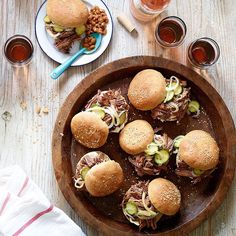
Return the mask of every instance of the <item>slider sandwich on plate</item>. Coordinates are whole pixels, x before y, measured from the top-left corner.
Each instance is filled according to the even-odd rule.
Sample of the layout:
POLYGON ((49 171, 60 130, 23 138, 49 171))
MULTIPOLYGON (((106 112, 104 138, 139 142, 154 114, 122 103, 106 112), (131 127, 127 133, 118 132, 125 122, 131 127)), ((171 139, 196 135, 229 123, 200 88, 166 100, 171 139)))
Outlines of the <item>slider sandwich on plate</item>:
POLYGON ((72 118, 71 123, 71 130, 74 137, 78 142, 85 146, 89 148, 98 148, 102 146, 106 143, 108 136, 109 132, 118 133, 123 129, 125 125, 128 120, 128 114, 129 106, 124 98, 121 94, 121 90, 112 90, 102 91, 98 90, 98 93, 90 100, 88 102, 85 107, 85 110, 77 114, 72 118))
POLYGON ((58 49, 60 51, 65 53, 69 53, 72 45, 75 41, 79 41, 81 39, 81 35, 86 31, 85 25, 88 19, 89 11, 86 5, 83 1, 79 0, 66 0, 68 1, 60 0, 47 0, 47 14, 44 19, 45 25, 47 32, 55 41, 55 45, 58 49))
POLYGON ((171 76, 170 79, 166 79, 161 73, 155 70, 151 69, 146 69, 141 71, 134 77, 129 86, 128 93, 128 97, 131 103, 136 109, 146 111, 151 109, 151 114, 153 119, 158 119, 163 122, 170 121, 175 121, 179 122, 184 116, 187 111, 190 98, 190 88, 187 87, 186 81, 183 81, 174 76, 171 76))
POLYGON ((109 195, 119 189, 122 183, 124 178, 122 169, 118 163, 110 159, 105 153, 98 151, 94 151, 86 154, 81 158, 76 167, 76 172, 74 178, 74 186, 79 190, 86 189, 92 196, 97 197, 101 197, 109 195))
POLYGON ((178 189, 173 183, 168 180, 161 178, 157 178, 150 182, 141 181, 136 184, 132 185, 126 193, 123 198, 122 205, 122 209, 125 216, 130 222, 138 226, 140 230, 144 228, 152 228, 154 231, 158 226, 158 222, 163 215, 171 216, 174 215, 179 211, 181 203, 181 195, 178 189))
POLYGON ((210 176, 212 172, 216 169, 217 165, 219 162, 219 148, 216 142, 212 136, 208 133, 202 130, 194 130, 183 136, 179 136, 175 138, 174 142, 174 146, 176 149, 177 156, 176 157, 176 163, 177 167, 175 173, 180 176, 187 177, 191 178, 193 183, 195 184, 210 176))

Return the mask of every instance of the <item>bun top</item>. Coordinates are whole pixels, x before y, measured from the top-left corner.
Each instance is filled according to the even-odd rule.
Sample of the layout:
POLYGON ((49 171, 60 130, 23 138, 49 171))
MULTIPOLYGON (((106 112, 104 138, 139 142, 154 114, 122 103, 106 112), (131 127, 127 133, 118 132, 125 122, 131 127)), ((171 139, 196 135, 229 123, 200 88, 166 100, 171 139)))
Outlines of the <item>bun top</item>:
POLYGON ((134 107, 140 110, 149 110, 153 109, 163 102, 166 96, 166 84, 165 79, 161 73, 155 70, 151 69, 147 69, 140 72, 134 77, 129 86, 128 93, 128 97, 130 101, 134 107))
POLYGON ((194 130, 185 135, 185 136, 182 140, 179 147, 179 158, 191 167, 194 168, 202 170, 207 170, 215 168, 219 161, 219 148, 216 142, 211 136, 210 134, 204 131, 200 130, 194 130))
POLYGON ((156 209, 163 214, 168 215, 173 215, 177 213, 179 211, 181 202, 181 196, 180 192, 176 186, 171 182, 168 180, 162 178, 158 178, 151 181, 148 186, 148 192, 149 198, 151 202, 156 209))
POLYGON ((50 20, 56 24, 57 24, 63 27, 70 27, 74 28, 84 24, 86 23, 88 18, 89 12, 87 7, 85 3, 84 3, 80 0, 48 0, 47 3, 47 14, 50 20))
POLYGON ((100 147, 104 145, 107 139, 109 133, 109 129, 106 123, 96 114, 92 112, 80 112, 73 117, 71 123, 71 130, 73 135, 76 140, 77 141, 83 145, 89 148, 96 148, 100 147))
POLYGON ((85 180, 85 185, 87 190, 92 196, 99 197, 106 196, 114 192, 119 189, 123 181, 123 173, 122 169, 119 164, 119 163, 110 160, 96 165, 91 168, 86 175, 85 180))
POLYGON ((129 154, 133 154, 133 155, 141 153, 146 149, 148 144, 150 144, 153 140, 154 136, 154 132, 152 127, 147 121, 143 120, 136 120, 134 121, 129 123, 124 127, 119 136, 119 142, 122 149, 129 154))

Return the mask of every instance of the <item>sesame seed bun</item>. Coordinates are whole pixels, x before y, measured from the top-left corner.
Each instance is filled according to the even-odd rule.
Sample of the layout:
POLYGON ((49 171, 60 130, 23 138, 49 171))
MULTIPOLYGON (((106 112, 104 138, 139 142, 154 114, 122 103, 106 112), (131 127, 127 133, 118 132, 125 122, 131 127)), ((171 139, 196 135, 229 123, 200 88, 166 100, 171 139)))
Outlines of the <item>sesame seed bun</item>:
POLYGON ((99 197, 106 196, 114 192, 119 189, 123 181, 123 173, 122 169, 118 163, 114 161, 108 161, 101 163, 94 166, 90 169, 86 175, 85 180, 85 185, 87 190, 92 196, 99 197))
POLYGON ((151 110, 158 106, 161 102, 162 103, 166 96, 166 84, 165 79, 161 73, 155 70, 151 69, 147 69, 140 72, 134 77, 129 86, 128 93, 128 97, 132 105, 136 108, 140 110, 151 110))
POLYGON ((176 186, 171 182, 168 180, 162 178, 158 178, 151 181, 148 186, 148 195, 151 202, 156 209, 163 214, 168 215, 173 215, 177 213, 179 211, 181 202, 181 196, 180 192, 176 186))
POLYGON ((135 121, 128 123, 121 132, 119 136, 119 142, 122 149, 129 154, 134 154, 132 155, 138 154, 142 152, 146 149, 147 145, 150 144, 153 140, 154 136, 154 132, 152 127, 147 121, 143 120, 135 120, 135 121))
POLYGON ((216 142, 209 133, 206 132, 201 130, 194 130, 185 135, 185 136, 181 142, 179 148, 179 159, 183 161, 188 165, 193 168, 199 169, 202 170, 207 170, 215 168, 219 161, 219 148, 216 142))
POLYGON ((66 28, 70 27, 74 28, 84 24, 87 22, 88 16, 89 14, 88 9, 85 3, 84 3, 80 0, 48 0, 47 3, 47 14, 50 20, 56 24, 66 28))
POLYGON ((109 129, 106 123, 102 120, 101 120, 99 116, 94 113, 90 112, 80 112, 73 117, 71 121, 71 130, 73 135, 76 140, 77 141, 83 145, 89 148, 96 148, 100 147, 104 145, 107 139, 109 133, 109 129))

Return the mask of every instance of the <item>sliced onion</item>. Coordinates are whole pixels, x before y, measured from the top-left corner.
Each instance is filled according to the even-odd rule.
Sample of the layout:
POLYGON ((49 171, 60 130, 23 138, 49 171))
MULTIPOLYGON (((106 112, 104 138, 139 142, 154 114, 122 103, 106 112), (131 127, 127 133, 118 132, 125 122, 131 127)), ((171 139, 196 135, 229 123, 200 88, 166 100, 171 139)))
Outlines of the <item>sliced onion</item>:
POLYGON ((162 147, 164 144, 164 140, 162 136, 160 135, 155 134, 154 137, 154 142, 159 146, 157 147, 162 147))
POLYGON ((179 107, 175 102, 172 102, 168 103, 168 106, 173 107, 175 110, 172 112, 178 112, 179 111, 179 107))
POLYGON ((145 209, 149 212, 155 216, 157 215, 157 213, 153 211, 149 208, 148 207, 146 204, 145 200, 146 194, 144 191, 142 194, 142 202, 145 209))
POLYGON ((194 118, 198 118, 200 114, 200 110, 199 108, 196 112, 197 113, 191 116, 194 118))
POLYGON ((74 184, 75 188, 80 189, 85 185, 83 184, 85 184, 83 179, 81 177, 77 179, 75 177, 74 179, 75 183, 74 184))
POLYGON ((112 119, 112 120, 108 127, 109 129, 113 127, 115 123, 115 119, 113 113, 109 108, 110 107, 106 107, 105 109, 104 107, 104 112, 110 115, 112 119))
POLYGON ((170 77, 170 82, 168 86, 166 87, 166 91, 174 91, 179 85, 179 79, 177 77, 173 76, 170 77), (173 82, 177 82, 176 83, 173 87, 172 85, 173 82), (176 81, 173 81, 174 80, 176 81))

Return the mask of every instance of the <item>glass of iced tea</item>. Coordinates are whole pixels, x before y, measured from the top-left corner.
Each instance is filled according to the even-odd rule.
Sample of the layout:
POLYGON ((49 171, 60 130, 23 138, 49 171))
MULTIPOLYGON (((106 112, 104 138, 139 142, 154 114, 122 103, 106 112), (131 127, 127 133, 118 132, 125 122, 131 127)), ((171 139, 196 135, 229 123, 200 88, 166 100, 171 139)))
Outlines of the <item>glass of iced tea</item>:
POLYGON ((145 22, 149 21, 153 19, 162 12, 166 9, 169 4, 171 0, 131 0, 130 3, 130 9, 133 16, 137 19, 141 21, 145 22))
POLYGON ((170 16, 161 20, 159 24, 157 26, 155 30, 155 38, 158 43, 162 46, 164 47, 171 48, 176 47, 182 44, 186 35, 187 29, 186 25, 183 20, 178 17, 174 16, 170 16))
POLYGON ((216 63, 219 58, 220 54, 220 50, 219 46, 213 39, 205 37, 198 39, 191 43, 188 48, 188 58, 192 65, 193 65, 201 69, 205 69, 212 65, 216 63))
POLYGON ((27 65, 31 60, 32 58, 34 49, 33 46, 32 42, 26 36, 22 35, 15 35, 13 36, 7 40, 4 46, 4 53, 7 60, 14 66, 20 67, 23 66, 27 65))

